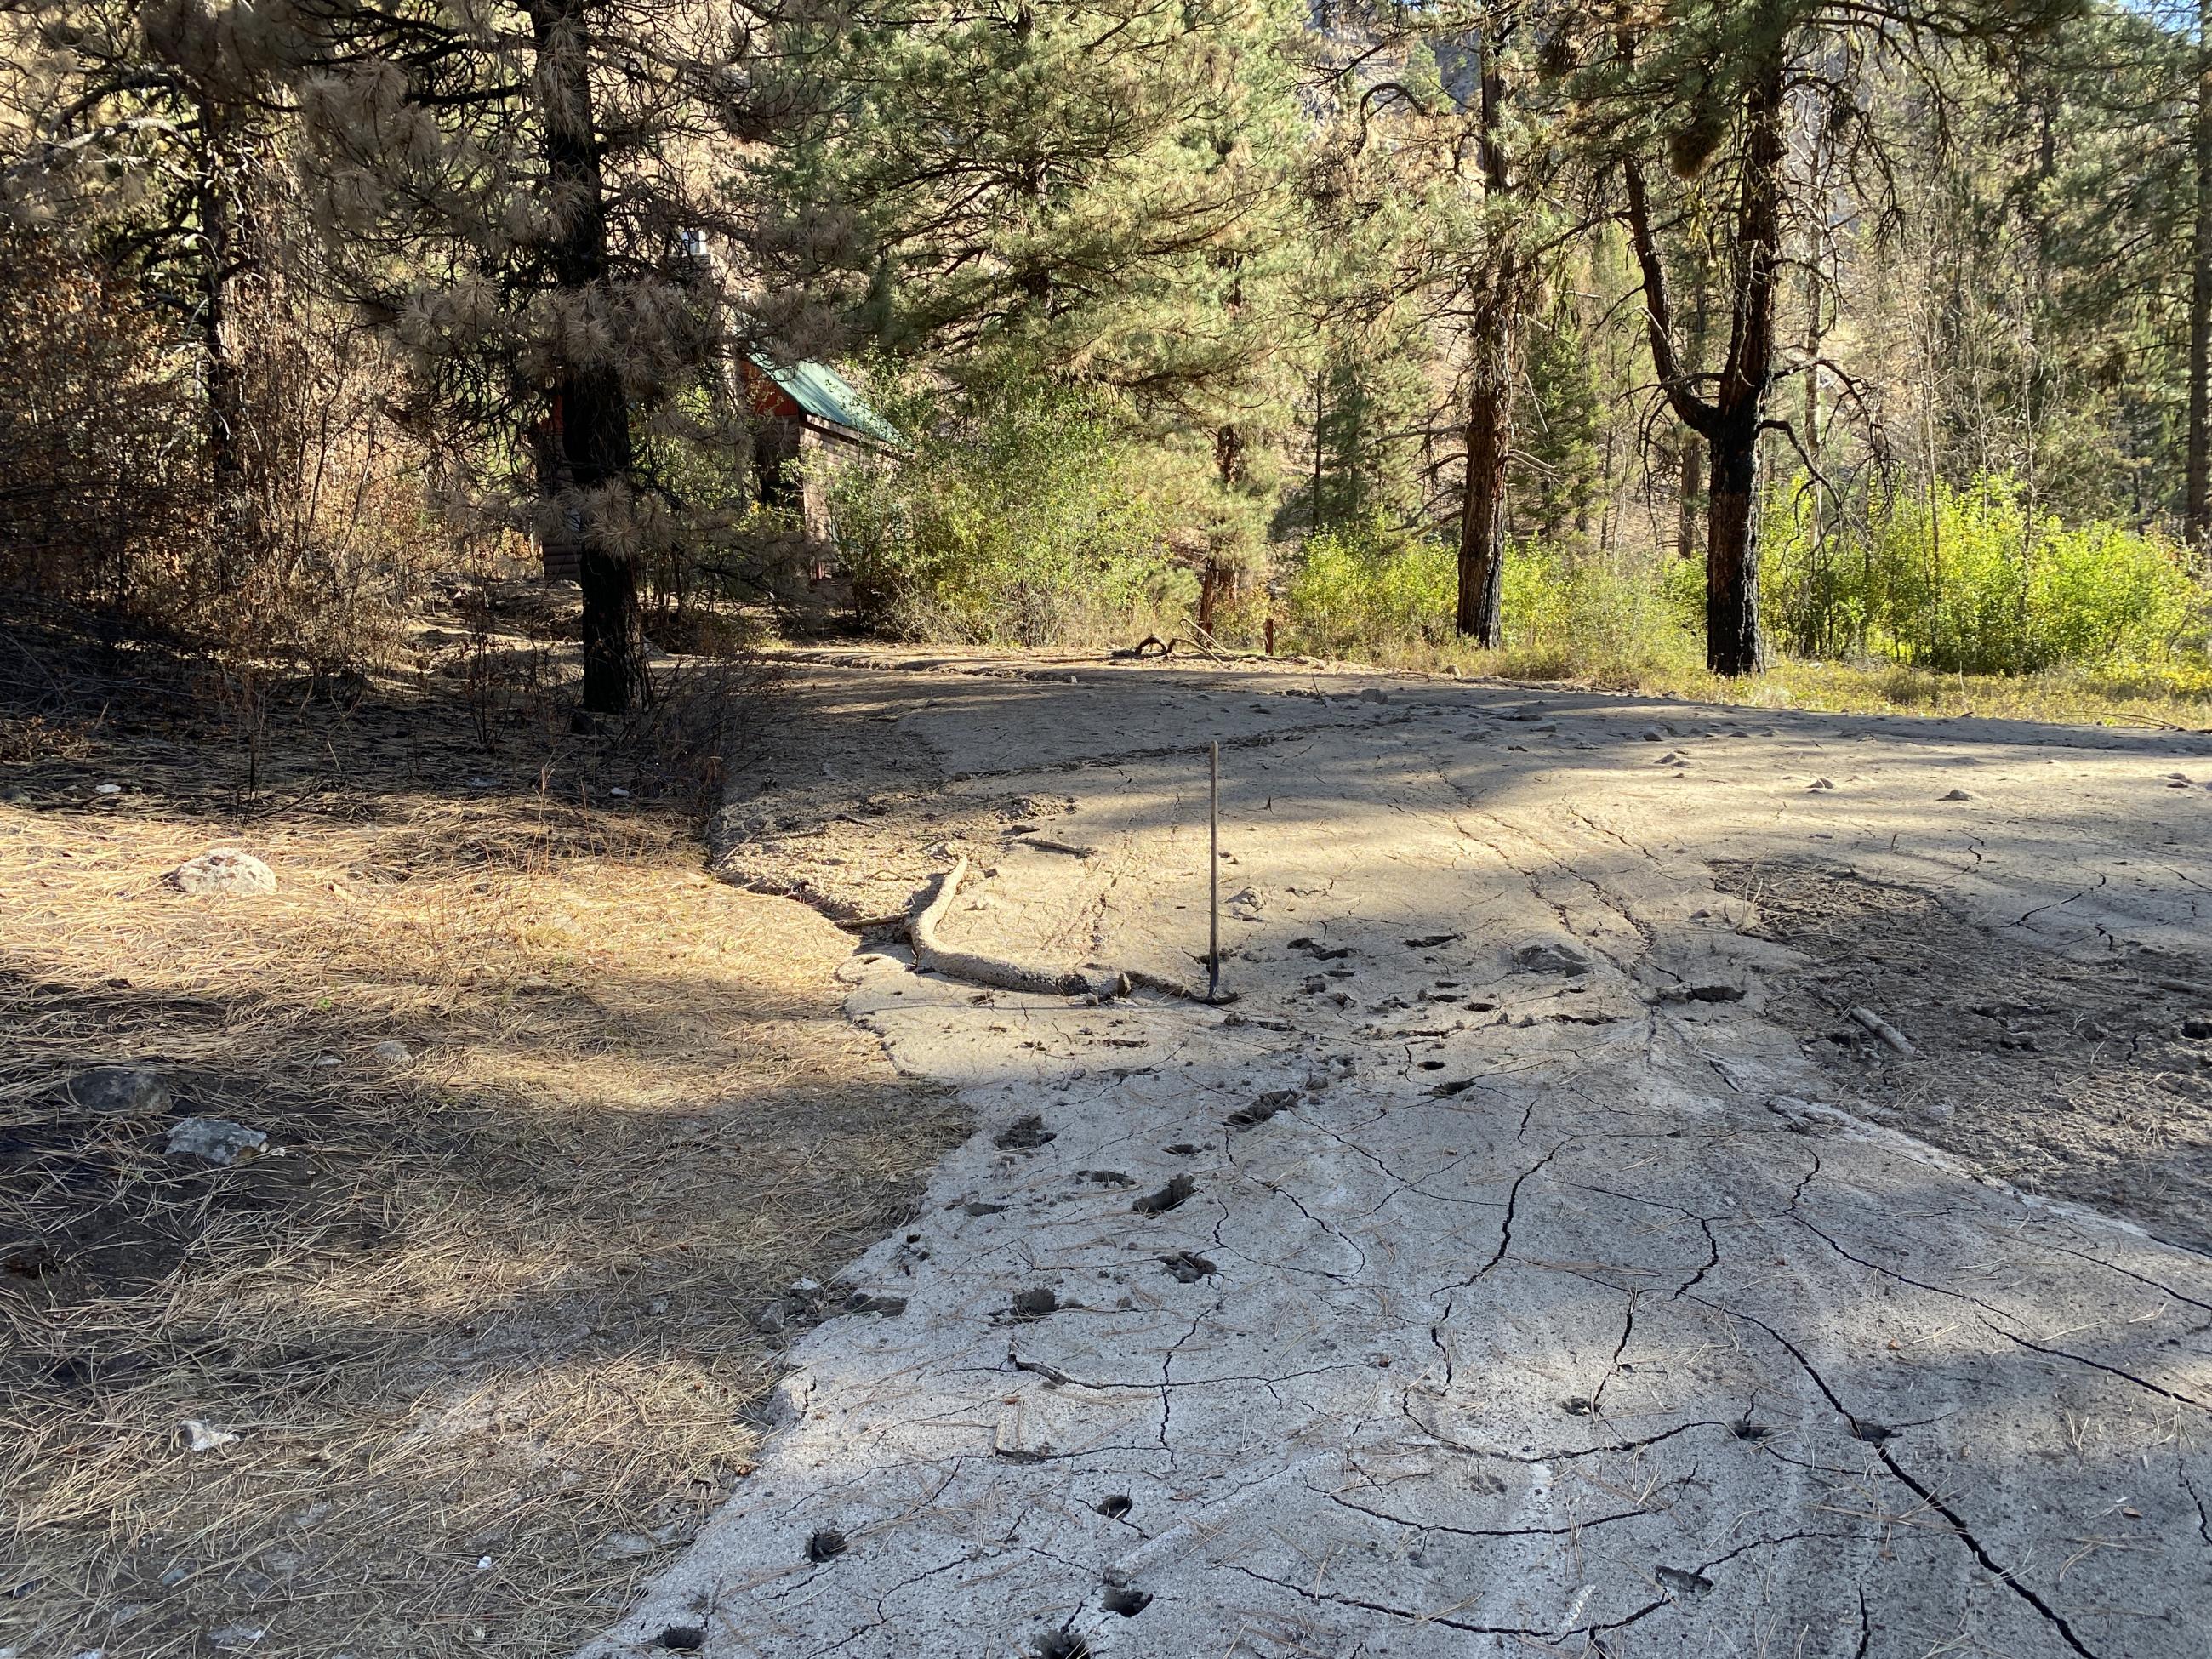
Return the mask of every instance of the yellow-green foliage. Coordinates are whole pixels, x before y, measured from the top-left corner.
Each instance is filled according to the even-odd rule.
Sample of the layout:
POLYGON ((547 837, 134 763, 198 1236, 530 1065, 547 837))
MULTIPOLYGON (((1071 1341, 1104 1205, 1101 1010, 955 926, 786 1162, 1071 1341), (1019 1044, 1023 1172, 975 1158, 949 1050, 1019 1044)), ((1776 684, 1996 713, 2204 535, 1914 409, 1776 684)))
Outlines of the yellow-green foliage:
MULTIPOLYGON (((1687 661, 1697 653, 1672 568, 1529 544, 1510 550, 1504 574, 1504 649, 1493 666, 1525 674, 1617 674, 1644 666, 1687 661)), ((1404 536, 1378 523, 1353 531, 1317 533, 1304 544, 1284 598, 1293 647, 1322 655, 1402 661, 1442 653, 1454 661, 1466 654, 1454 638, 1457 562, 1453 550, 1433 539, 1404 536)))
POLYGON ((1371 655, 1390 644, 1439 643, 1452 632, 1456 564, 1450 550, 1432 540, 1406 536, 1377 521, 1357 528, 1321 532, 1305 540, 1282 599, 1295 647, 1322 656, 1371 655))
POLYGON ((1929 499, 1902 501, 1851 543, 1817 542, 1801 495, 1778 495, 1767 522, 1765 608, 1781 644, 1803 655, 1870 654, 1954 672, 2027 672, 2064 665, 2101 669, 2154 665, 2204 653, 2208 594, 2190 570, 2184 549, 2167 538, 2105 523, 2069 529, 2053 516, 2030 514, 2015 480, 1990 476, 1961 490, 1939 485, 1929 499))
POLYGON ((921 398, 891 401, 888 411, 904 431, 921 434, 909 453, 879 462, 836 466, 829 476, 830 501, 839 543, 865 620, 907 637, 1038 646, 1113 636, 1135 619, 1184 614, 1192 606, 1195 580, 1168 555, 1166 518, 1145 489, 1144 459, 1099 411, 1073 394, 1033 390, 947 414, 921 398))

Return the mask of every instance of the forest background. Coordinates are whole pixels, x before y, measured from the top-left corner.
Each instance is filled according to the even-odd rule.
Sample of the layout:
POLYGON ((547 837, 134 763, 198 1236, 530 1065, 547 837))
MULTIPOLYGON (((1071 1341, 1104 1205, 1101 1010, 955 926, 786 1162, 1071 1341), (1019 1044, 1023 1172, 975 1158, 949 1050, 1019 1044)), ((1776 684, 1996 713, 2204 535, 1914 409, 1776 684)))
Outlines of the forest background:
POLYGON ((1265 0, 5 0, 0 14, 0 347, 15 392, 0 407, 0 589, 40 623, 323 678, 375 663, 428 586, 569 545, 580 556, 584 707, 617 714, 649 694, 648 657, 843 627, 902 638, 1048 647, 1181 636, 1216 652, 1255 649, 1778 699, 2171 714, 2211 693, 2212 8, 1990 0, 1455 0, 1428 5, 1265 0), (768 458, 749 365, 838 362, 905 441, 806 457, 829 539, 768 458))

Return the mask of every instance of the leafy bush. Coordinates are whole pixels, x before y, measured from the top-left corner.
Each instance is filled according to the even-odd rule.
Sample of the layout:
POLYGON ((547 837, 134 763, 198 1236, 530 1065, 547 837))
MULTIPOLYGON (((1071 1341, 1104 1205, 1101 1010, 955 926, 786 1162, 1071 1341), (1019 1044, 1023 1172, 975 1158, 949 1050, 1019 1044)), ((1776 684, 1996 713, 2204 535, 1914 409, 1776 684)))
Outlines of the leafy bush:
POLYGON ((1195 595, 1194 580, 1167 551, 1168 518, 1145 490, 1145 459, 1097 400, 1066 388, 1032 386, 988 392, 972 403, 950 408, 935 394, 893 392, 883 399, 886 415, 913 439, 907 453, 871 461, 835 460, 827 472, 830 510, 864 623, 902 635, 1038 646, 1120 633, 1132 623, 1187 613, 1195 595))
POLYGON ((1419 641, 1437 645, 1451 635, 1457 566, 1452 550, 1431 538, 1407 536, 1377 518, 1352 529, 1323 531, 1305 539, 1283 597, 1294 646, 1322 656, 1374 655, 1389 645, 1419 641))
POLYGON ((2106 523, 2069 529, 2053 516, 2031 517, 2015 480, 1990 475, 1960 490, 1938 484, 1932 498, 1903 502, 1851 542, 1820 541, 1794 491, 1769 504, 1764 604, 1780 641, 1800 654, 1838 656, 1854 650, 1955 673, 2022 673, 2068 665, 2103 669, 2159 663, 2204 649, 2209 598, 2173 541, 2106 523))
POLYGON ((1681 561, 1577 553, 1542 544, 1515 547, 1505 565, 1504 599, 1506 651, 1516 672, 1615 677, 1639 668, 1689 659, 1698 654, 1703 620, 1702 567, 1681 561))

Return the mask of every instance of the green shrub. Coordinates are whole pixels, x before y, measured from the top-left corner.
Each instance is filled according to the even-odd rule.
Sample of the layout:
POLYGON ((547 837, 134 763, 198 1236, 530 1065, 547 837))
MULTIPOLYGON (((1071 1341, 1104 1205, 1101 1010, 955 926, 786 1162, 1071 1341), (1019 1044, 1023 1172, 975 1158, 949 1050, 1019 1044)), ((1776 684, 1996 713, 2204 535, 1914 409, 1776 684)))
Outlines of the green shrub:
POLYGON ((2160 663, 2204 650, 2208 594, 2189 569, 2182 548, 2166 538, 2104 524, 2069 529, 2053 516, 2032 517, 2014 479, 1990 475, 1960 490, 1938 484, 1932 498, 1902 502, 1850 541, 1818 539, 1798 491, 1769 502, 1763 599, 1770 625, 1784 647, 1807 656, 1837 656, 1855 651, 1956 673, 2023 673, 2063 666, 2103 669, 2160 663))
POLYGON ((1323 656, 1374 655, 1389 645, 1419 641, 1434 645, 1450 636, 1453 623, 1457 563, 1450 549, 1431 538, 1413 537, 1393 529, 1378 518, 1357 527, 1322 532, 1307 538, 1296 558, 1283 598, 1293 647, 1323 656))
POLYGON ((833 463, 827 471, 829 507, 864 623, 902 636, 1038 646, 1118 634, 1132 624, 1189 611, 1195 580, 1168 554, 1164 515, 1145 495, 1144 459, 1099 403, 1074 390, 1031 385, 957 405, 930 393, 885 398, 885 414, 913 439, 911 450, 893 458, 833 463))

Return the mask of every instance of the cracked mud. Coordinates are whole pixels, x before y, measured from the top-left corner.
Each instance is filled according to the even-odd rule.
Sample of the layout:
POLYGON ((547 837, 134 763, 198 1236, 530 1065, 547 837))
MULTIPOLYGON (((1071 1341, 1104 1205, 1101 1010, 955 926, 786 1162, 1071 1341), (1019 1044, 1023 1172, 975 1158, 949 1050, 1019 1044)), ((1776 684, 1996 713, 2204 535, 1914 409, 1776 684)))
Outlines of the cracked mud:
POLYGON ((1869 721, 1432 682, 1358 700, 1358 683, 1282 672, 1053 671, 981 659, 908 671, 824 662, 799 674, 823 779, 796 755, 724 825, 730 873, 861 918, 900 909, 959 855, 981 872, 942 924, 958 947, 1046 969, 1188 979, 1206 938, 1205 742, 1223 742, 1225 1009, 1159 995, 1020 995, 916 973, 899 947, 865 945, 848 969, 853 1006, 907 1069, 958 1085, 981 1127, 936 1174, 922 1215, 847 1274, 859 1297, 903 1301, 899 1317, 833 1317, 793 1347, 781 1429, 757 1474, 589 1656, 640 1656, 679 1629, 714 1656, 1291 1655, 2197 1656, 2212 1616, 2212 1261, 2203 1256, 2212 1015, 2197 905, 2212 885, 2212 739, 1978 722, 1869 721), (1910 1039, 1911 1058, 1875 1042, 1856 1006, 1910 1039))

